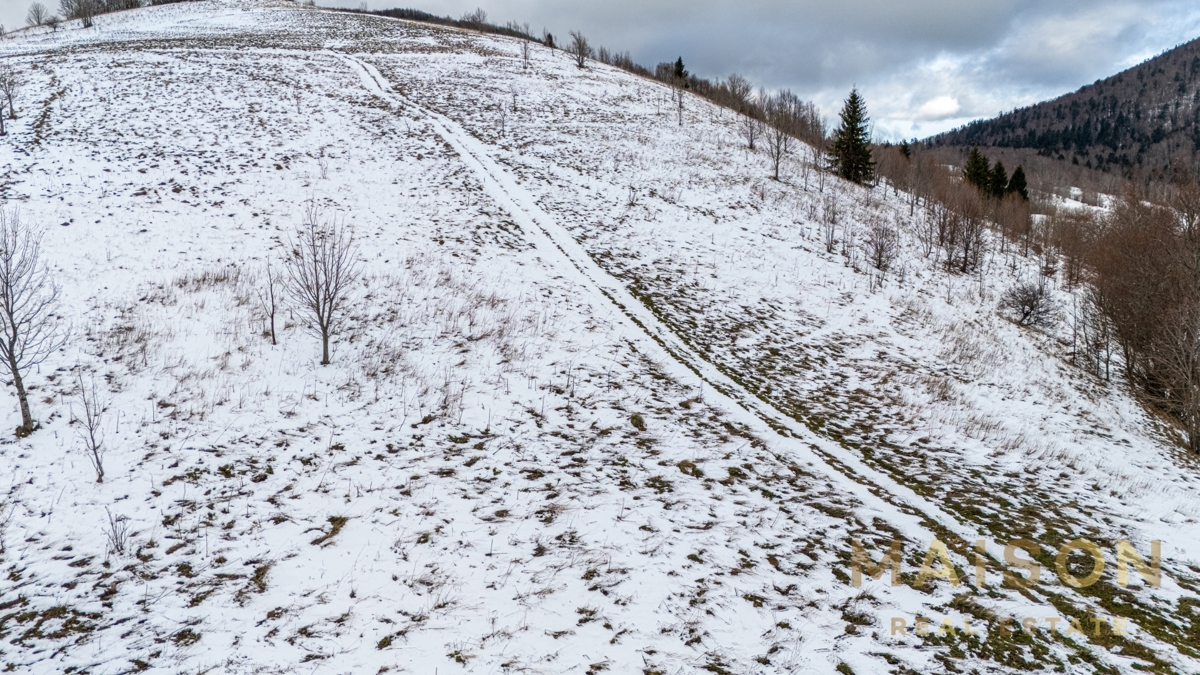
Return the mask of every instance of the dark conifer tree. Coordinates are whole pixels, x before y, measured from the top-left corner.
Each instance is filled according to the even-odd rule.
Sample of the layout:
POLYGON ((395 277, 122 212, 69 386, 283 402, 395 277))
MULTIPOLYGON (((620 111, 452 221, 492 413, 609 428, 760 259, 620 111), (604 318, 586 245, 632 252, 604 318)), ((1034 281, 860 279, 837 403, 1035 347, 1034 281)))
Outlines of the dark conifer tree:
POLYGON ((832 168, 839 177, 861 184, 873 179, 874 174, 874 162, 871 156, 870 142, 865 104, 855 88, 853 88, 840 114, 841 125, 834 132, 831 150, 832 168))
POLYGON ((901 142, 899 146, 899 150, 902 155, 907 159, 911 159, 912 150, 909 141, 906 140, 901 142))
POLYGON ((990 191, 991 177, 990 163, 977 147, 972 147, 964 167, 963 173, 965 181, 985 192, 990 191))
POLYGON ((988 193, 992 196, 998 198, 1002 197, 1005 193, 1009 180, 1006 170, 1001 162, 997 161, 991 172, 988 193))
POLYGON ((1028 200, 1028 195, 1026 177, 1022 166, 1018 166, 1014 171, 1007 185, 1005 192, 1010 194, 1013 193, 1019 194, 1023 199, 1028 200))
POLYGON ((674 64, 673 74, 677 82, 685 83, 688 76, 688 73, 680 56, 674 64))

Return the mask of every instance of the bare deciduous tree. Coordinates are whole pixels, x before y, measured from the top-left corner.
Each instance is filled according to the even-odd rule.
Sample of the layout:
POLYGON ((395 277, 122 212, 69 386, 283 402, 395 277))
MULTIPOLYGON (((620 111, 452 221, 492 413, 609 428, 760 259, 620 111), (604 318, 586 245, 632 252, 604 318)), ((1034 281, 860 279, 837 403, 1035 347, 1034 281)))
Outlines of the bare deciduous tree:
POLYGON ((747 142, 749 150, 753 151, 757 149, 756 142, 763 135, 763 122, 752 115, 752 111, 747 111, 739 121, 739 130, 742 136, 747 142))
POLYGON ((736 73, 728 77, 726 83, 726 88, 728 91, 736 110, 744 113, 748 109, 753 88, 748 79, 736 73))
POLYGON ((1200 238, 1200 182, 1190 175, 1175 184, 1172 188, 1169 199, 1169 204, 1175 211, 1178 216, 1185 237, 1194 238, 1200 238))
POLYGON ((1151 394, 1168 410, 1174 413, 1181 423, 1187 436, 1187 445, 1191 452, 1200 454, 1200 312, 1196 308, 1196 302, 1186 303, 1164 324, 1162 332, 1151 351, 1155 361, 1155 365, 1163 380, 1163 385, 1160 390, 1151 394))
POLYGON ((65 19, 69 20, 80 19, 83 28, 92 28, 94 15, 99 11, 97 0, 60 0, 60 12, 65 19))
POLYGON ((461 20, 464 23, 481 26, 487 23, 488 14, 482 8, 478 8, 472 12, 467 12, 462 15, 461 20))
POLYGON ((45 24, 49 16, 47 8, 39 2, 34 2, 29 8, 27 12, 26 21, 29 26, 41 26, 45 24))
POLYGON ((587 39, 578 31, 571 31, 569 34, 572 40, 569 46, 568 51, 573 57, 578 68, 584 68, 586 64, 586 60, 592 56, 593 51, 587 39))
POLYGON ((304 315, 307 327, 320 337, 322 344, 322 365, 330 364, 329 345, 330 337, 340 331, 343 318, 343 310, 349 298, 351 287, 359 273, 359 265, 355 258, 356 248, 353 233, 333 216, 325 217, 312 201, 307 204, 304 221, 288 244, 290 253, 285 262, 288 278, 288 289, 304 315))
POLYGON ((277 345, 275 322, 281 293, 280 280, 269 259, 265 268, 265 282, 255 290, 257 295, 261 310, 267 320, 269 334, 273 345, 277 345))
POLYGON ((773 167, 773 180, 780 180, 780 169, 784 157, 790 153, 793 140, 792 135, 793 117, 790 102, 783 94, 772 97, 761 96, 767 119, 765 134, 766 148, 773 167))
POLYGON ((17 430, 18 436, 26 436, 35 429, 23 377, 30 367, 40 364, 65 343, 66 335, 55 312, 60 291, 40 257, 41 232, 21 223, 18 211, 0 208, 0 355, 9 371, 17 394, 23 424, 17 430))
POLYGON ((1072 362, 1107 381, 1111 380, 1111 368, 1115 347, 1112 322, 1108 319, 1102 306, 1103 298, 1092 288, 1075 299, 1072 316, 1072 362))
POLYGON ((93 378, 86 384, 81 373, 77 373, 76 382, 79 389, 79 402, 82 409, 82 416, 72 410, 72 423, 78 423, 82 425, 78 433, 86 454, 96 473, 98 483, 102 483, 104 478, 103 459, 104 450, 102 432, 103 415, 107 406, 93 378))
POLYGON ((531 42, 528 40, 523 40, 521 44, 521 55, 524 69, 528 69, 530 65, 531 49, 531 42))
POLYGON ((10 65, 6 65, 0 68, 0 95, 3 95, 7 101, 9 117, 11 119, 16 119, 16 115, 14 103, 14 99, 19 89, 21 83, 20 78, 16 71, 10 65))

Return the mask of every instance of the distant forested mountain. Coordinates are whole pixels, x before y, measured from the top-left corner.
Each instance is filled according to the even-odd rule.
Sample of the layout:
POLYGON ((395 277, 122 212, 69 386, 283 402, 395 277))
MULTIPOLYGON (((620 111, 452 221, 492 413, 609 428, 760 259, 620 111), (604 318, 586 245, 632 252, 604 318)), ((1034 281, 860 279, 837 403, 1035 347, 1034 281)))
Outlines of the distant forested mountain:
POLYGON ((1039 155, 1126 177, 1153 180, 1169 179, 1176 170, 1187 169, 1196 174, 1200 166, 1200 38, 1179 46, 1130 69, 1053 100, 1018 109, 993 119, 978 121, 929 139, 934 146, 976 146, 1031 150, 1039 155))

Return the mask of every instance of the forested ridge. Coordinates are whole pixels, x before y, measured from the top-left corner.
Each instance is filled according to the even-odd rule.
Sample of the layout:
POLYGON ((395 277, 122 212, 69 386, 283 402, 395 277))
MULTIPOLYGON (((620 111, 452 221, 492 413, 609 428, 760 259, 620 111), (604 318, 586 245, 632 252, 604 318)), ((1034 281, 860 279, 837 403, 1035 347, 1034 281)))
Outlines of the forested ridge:
POLYGON ((978 121, 929 139, 935 146, 983 146, 1034 150, 1040 155, 1131 178, 1157 179, 1170 178, 1173 171, 1184 169, 1195 171, 1200 148, 1200 38, 1178 46, 1127 70, 1050 101, 1015 110, 992 119, 978 121))

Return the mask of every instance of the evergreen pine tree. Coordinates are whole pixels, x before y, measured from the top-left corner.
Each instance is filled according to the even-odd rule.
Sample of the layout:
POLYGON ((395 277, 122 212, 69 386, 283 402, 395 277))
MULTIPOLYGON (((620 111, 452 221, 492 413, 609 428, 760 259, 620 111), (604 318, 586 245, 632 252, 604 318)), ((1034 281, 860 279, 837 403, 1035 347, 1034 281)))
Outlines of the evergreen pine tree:
POLYGON ((1025 174, 1022 166, 1018 166, 1014 171, 1009 181, 1005 192, 1010 194, 1013 193, 1019 194, 1023 199, 1028 200, 1027 184, 1025 174))
POLYGON ((861 184, 873 179, 874 174, 874 162, 871 156, 870 142, 865 104, 855 88, 853 88, 840 114, 841 126, 834 132, 831 150, 832 168, 839 177, 861 184))
POLYGON ((902 155, 907 159, 911 159, 912 150, 909 142, 906 140, 901 142, 899 146, 899 150, 902 155))
POLYGON ((991 172, 988 193, 992 196, 998 198, 1003 196, 1007 187, 1009 179, 1006 170, 1001 162, 997 161, 991 172))
POLYGON ((990 189, 991 177, 990 163, 977 147, 972 147, 969 154, 963 170, 964 180, 968 183, 986 192, 990 189))
POLYGON ((674 64, 674 76, 676 80, 685 80, 689 74, 686 70, 681 55, 674 64))

